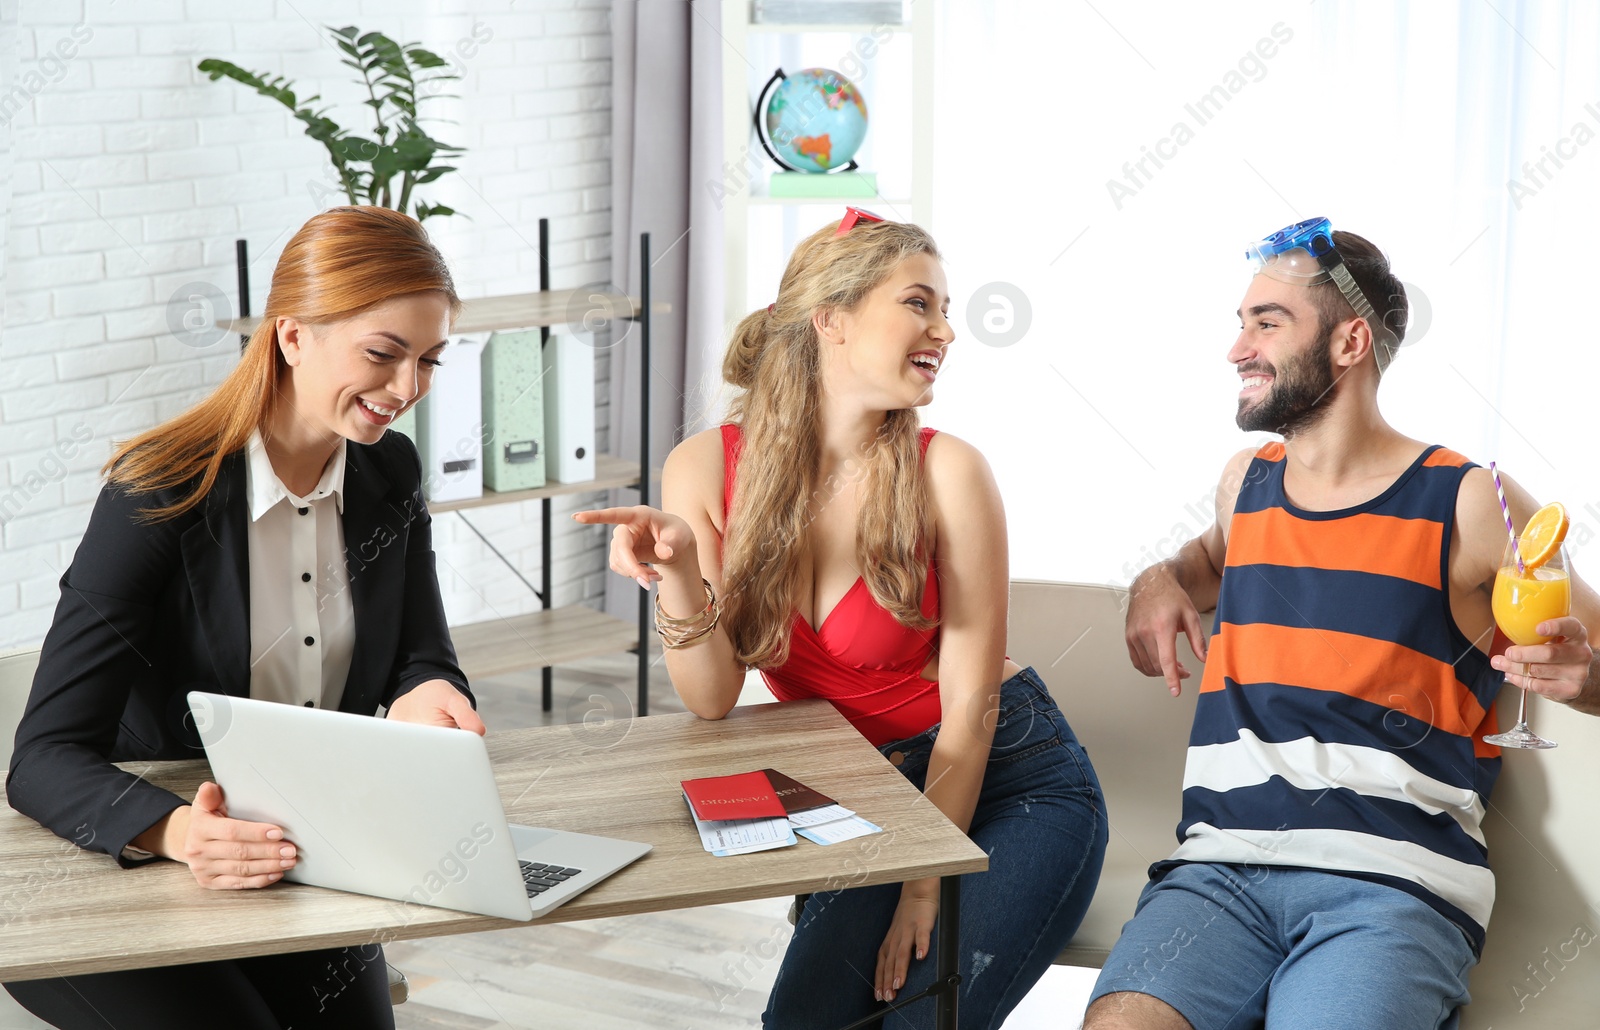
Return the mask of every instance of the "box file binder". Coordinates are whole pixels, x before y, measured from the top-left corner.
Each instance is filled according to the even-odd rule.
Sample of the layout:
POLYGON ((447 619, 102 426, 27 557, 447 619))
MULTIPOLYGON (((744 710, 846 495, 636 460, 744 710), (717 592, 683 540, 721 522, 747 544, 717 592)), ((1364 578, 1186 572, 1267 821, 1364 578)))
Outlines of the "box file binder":
POLYGON ((455 338, 445 352, 445 367, 434 375, 432 387, 423 404, 418 406, 417 427, 423 466, 425 494, 430 501, 463 500, 482 496, 483 479, 482 438, 481 354, 488 334, 472 334, 455 338))
POLYGON ((536 488, 546 484, 546 469, 543 370, 539 330, 492 333, 484 350, 482 360, 483 486, 499 492, 536 488))
POLYGON ((552 329, 543 349, 545 439, 547 443, 546 474, 558 482, 579 482, 595 478, 595 358, 593 334, 564 326, 552 329))

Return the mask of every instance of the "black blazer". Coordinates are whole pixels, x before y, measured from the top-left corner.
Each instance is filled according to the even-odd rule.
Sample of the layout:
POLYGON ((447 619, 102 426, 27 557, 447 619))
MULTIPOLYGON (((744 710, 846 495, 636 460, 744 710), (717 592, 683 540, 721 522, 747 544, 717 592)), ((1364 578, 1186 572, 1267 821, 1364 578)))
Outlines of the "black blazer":
MULTIPOLYGON (((103 489, 72 563, 61 579, 62 593, 17 734, 6 790, 11 806, 64 837, 133 865, 122 856, 123 847, 185 801, 111 762, 204 757, 184 696, 195 689, 247 698, 250 686, 249 585, 245 453, 226 458, 214 487, 199 505, 177 518, 156 523, 140 522, 137 510, 167 504, 188 491, 183 488, 133 496, 110 484, 103 489)), ((357 638, 340 710, 369 716, 424 680, 446 679, 471 698, 448 635, 431 546, 431 520, 421 497, 421 463, 409 438, 389 432, 375 445, 348 444, 342 524, 357 638)))

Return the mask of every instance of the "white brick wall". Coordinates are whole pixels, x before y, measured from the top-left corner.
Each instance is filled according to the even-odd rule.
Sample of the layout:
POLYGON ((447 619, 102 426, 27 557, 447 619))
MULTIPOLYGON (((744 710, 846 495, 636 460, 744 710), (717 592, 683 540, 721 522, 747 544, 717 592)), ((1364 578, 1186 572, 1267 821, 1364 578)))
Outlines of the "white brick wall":
MULTIPOLYGON (((14 179, 11 119, 2 113, 11 110, 5 99, 16 85, 22 49, 18 34, 18 0, 0 0, 0 253, 33 256, 40 250, 37 231, 30 229, 18 234, 11 226, 14 179)), ((0 447, 20 452, 41 449, 53 440, 53 422, 49 418, 20 419, 14 424, 0 416, 0 447)), ((25 562, 18 561, 0 548, 0 624, 17 616, 21 603, 21 581, 38 571, 25 562)), ((32 385, 47 381, 50 374, 48 355, 29 358, 0 346, 0 364, 13 366, 11 374, 17 382, 32 385)), ((7 261, 0 261, 0 298, 5 297, 8 288, 7 261)), ((0 518, 9 512, 0 493, 0 518)), ((2 474, 9 494, 10 468, 2 474)))
MULTIPOLYGON (((289 77, 302 98, 318 92, 336 120, 366 133, 366 108, 337 51, 301 17, 306 5, 264 0, 0 0, 0 296, 0 648, 39 640, 48 626, 60 573, 71 560, 98 489, 97 469, 117 441, 175 414, 202 397, 234 365, 234 337, 202 349, 181 344, 166 329, 166 303, 189 283, 211 283, 236 306, 234 239, 250 241, 252 310, 264 305, 271 269, 287 237, 315 211, 345 200, 331 190, 324 152, 283 107, 231 81, 211 82, 194 68, 206 56, 289 77)), ((466 147, 460 179, 418 192, 473 216, 427 222, 466 298, 537 288, 537 219, 552 219, 552 283, 566 288, 608 279, 610 252, 610 34, 606 0, 322 0, 312 20, 319 25, 353 25, 424 45, 458 64, 460 100, 431 101, 435 136, 466 147)), ((533 610, 537 602, 455 515, 434 520, 441 581, 452 623, 533 610)), ((566 515, 604 499, 591 495, 555 501, 555 603, 600 603, 604 578, 604 534, 574 526, 566 515)), ((467 515, 536 584, 540 572, 537 502, 475 510, 467 515)), ((606 449, 608 360, 602 351, 598 373, 600 446, 606 449)))

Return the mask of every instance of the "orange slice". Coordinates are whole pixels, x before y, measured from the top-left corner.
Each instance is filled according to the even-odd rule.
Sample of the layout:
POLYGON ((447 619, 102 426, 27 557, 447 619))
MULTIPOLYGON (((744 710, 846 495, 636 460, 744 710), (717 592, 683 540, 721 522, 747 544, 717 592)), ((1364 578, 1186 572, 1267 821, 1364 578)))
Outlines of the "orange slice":
POLYGON ((1525 568, 1531 570, 1542 566, 1554 557, 1567 534, 1570 524, 1564 506, 1559 503, 1551 503, 1541 508, 1529 519, 1518 541, 1518 546, 1525 568))

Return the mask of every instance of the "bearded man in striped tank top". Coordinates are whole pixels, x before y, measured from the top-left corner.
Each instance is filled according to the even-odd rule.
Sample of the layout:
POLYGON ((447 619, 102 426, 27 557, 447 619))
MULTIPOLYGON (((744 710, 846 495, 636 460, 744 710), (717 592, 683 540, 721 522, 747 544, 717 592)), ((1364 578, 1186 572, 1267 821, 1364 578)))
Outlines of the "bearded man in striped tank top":
MULTIPOLYGON (((1550 643, 1510 648, 1495 630, 1490 599, 1507 534, 1491 474, 1455 452, 1408 438, 1386 423, 1377 406, 1378 386, 1404 336, 1409 311, 1404 288, 1374 245, 1315 218, 1250 246, 1258 267, 1238 311, 1242 329, 1227 357, 1243 380, 1236 419, 1241 430, 1278 432, 1284 440, 1239 453, 1227 465, 1216 493, 1216 521, 1174 557, 1142 573, 1132 586, 1126 636, 1134 665, 1178 694, 1189 673, 1175 657, 1176 634, 1183 632, 1206 665, 1188 752, 1178 850, 1151 868, 1151 881, 1097 981, 1085 1028, 1454 1029, 1483 940, 1495 889, 1480 824, 1500 765, 1499 750, 1481 739, 1496 730, 1495 699, 1504 682, 1600 715, 1600 669, 1589 641, 1600 629, 1600 595, 1573 576, 1571 616, 1539 624, 1550 643), (1215 606, 1218 614, 1209 647, 1197 613, 1215 606)), ((1522 526, 1539 506, 1520 485, 1501 475, 1511 515, 1522 526)))

